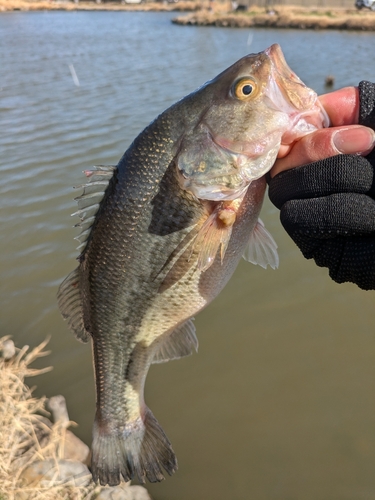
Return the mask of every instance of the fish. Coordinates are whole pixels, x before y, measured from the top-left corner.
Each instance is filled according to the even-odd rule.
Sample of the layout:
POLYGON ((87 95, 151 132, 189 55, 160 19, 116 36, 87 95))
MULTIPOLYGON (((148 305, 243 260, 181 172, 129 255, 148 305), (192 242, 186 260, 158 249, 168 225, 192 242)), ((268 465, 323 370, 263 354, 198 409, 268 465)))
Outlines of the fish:
POLYGON ((81 342, 92 342, 96 389, 96 413, 94 417, 91 470, 94 481, 113 486, 136 477, 142 483, 160 481, 177 470, 177 460, 169 439, 145 402, 144 387, 150 365, 188 356, 199 349, 193 318, 217 296, 231 277, 242 256, 252 263, 274 268, 278 266, 277 245, 259 218, 266 187, 265 175, 273 165, 281 142, 290 142, 328 124, 328 119, 313 90, 307 87, 287 65, 280 47, 275 44, 262 52, 246 56, 205 84, 164 111, 139 134, 115 166, 100 165, 85 171, 87 179, 77 200, 80 232, 78 266, 60 285, 57 297, 59 308, 69 327, 81 342))

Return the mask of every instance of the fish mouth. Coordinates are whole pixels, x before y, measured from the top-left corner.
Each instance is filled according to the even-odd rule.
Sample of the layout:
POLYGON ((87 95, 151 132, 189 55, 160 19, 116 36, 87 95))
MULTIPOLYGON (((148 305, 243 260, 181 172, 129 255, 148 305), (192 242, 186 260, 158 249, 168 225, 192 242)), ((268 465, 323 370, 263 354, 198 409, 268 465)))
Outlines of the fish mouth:
POLYGON ((264 97, 268 108, 287 115, 288 126, 281 135, 279 127, 274 130, 270 130, 261 138, 252 141, 249 136, 246 141, 236 141, 217 135, 205 124, 213 141, 216 145, 232 154, 244 156, 253 161, 278 143, 290 144, 299 138, 318 129, 328 127, 330 123, 329 117, 318 99, 315 91, 306 86, 303 82, 288 65, 279 44, 273 44, 263 52, 270 63, 270 72, 264 90, 264 97))
POLYGON ((282 141, 285 144, 293 142, 296 138, 311 132, 319 128, 324 128, 329 127, 330 123, 328 115, 318 99, 315 91, 306 86, 303 82, 294 72, 287 63, 281 48, 278 44, 274 44, 264 51, 271 61, 272 69, 265 95, 268 101, 268 105, 279 111, 286 112, 289 116, 291 123, 291 129, 283 136, 282 141))
POLYGON ((316 101, 316 94, 312 89, 308 88, 289 66, 286 61, 280 46, 278 44, 274 44, 264 51, 269 58, 272 64, 272 75, 280 91, 283 95, 285 100, 289 102, 293 107, 300 111, 303 111, 314 106, 316 101))

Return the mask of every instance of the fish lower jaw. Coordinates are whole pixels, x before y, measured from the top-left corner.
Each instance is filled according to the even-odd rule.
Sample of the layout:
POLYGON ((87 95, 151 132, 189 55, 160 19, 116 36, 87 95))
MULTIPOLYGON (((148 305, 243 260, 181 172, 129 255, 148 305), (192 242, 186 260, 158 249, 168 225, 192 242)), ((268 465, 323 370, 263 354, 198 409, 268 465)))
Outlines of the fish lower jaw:
POLYGON ((295 115, 290 116, 292 126, 283 134, 282 141, 283 144, 290 144, 298 139, 319 129, 330 127, 330 120, 327 113, 318 100, 317 104, 311 109, 304 112, 296 112, 295 115))

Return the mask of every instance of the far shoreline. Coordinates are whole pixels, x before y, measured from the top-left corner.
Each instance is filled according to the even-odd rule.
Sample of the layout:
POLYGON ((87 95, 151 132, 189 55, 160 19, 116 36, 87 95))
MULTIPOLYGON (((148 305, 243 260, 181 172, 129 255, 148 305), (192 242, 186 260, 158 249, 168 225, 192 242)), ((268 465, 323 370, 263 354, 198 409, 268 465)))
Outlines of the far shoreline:
POLYGON ((350 8, 338 7, 306 7, 294 5, 276 5, 267 8, 251 5, 244 11, 236 12, 232 10, 229 2, 219 2, 211 0, 203 3, 193 0, 133 3, 117 2, 92 1, 52 0, 0 0, 0 12, 25 11, 45 11, 49 10, 68 11, 125 11, 132 12, 136 11, 149 12, 179 12, 184 13, 172 19, 173 23, 183 26, 206 26, 240 28, 256 28, 304 29, 323 30, 327 29, 342 30, 375 31, 375 12, 366 9, 358 10, 354 7, 350 8))
POLYGON ((169 12, 174 11, 191 12, 200 8, 200 4, 193 0, 183 0, 180 2, 153 2, 131 3, 119 2, 85 1, 59 0, 0 0, 0 12, 23 11, 44 11, 48 10, 69 11, 139 11, 146 12, 150 11, 157 12, 169 12))
POLYGON ((276 5, 267 9, 251 5, 247 11, 239 13, 235 12, 219 13, 211 11, 200 11, 175 18, 171 21, 179 25, 202 26, 232 27, 241 28, 255 28, 305 29, 322 30, 328 29, 343 30, 375 31, 375 12, 364 10, 358 10, 354 8, 324 7, 307 7, 288 5, 276 5))

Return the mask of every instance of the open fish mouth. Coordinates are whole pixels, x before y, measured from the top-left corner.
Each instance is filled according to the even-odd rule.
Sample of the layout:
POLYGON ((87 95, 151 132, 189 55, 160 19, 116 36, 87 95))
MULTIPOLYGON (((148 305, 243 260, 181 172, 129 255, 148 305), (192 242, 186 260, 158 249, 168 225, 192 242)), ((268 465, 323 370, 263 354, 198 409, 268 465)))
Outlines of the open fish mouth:
POLYGON ((312 89, 308 88, 289 66, 286 61, 280 46, 278 44, 274 44, 264 51, 264 52, 271 60, 273 67, 272 75, 281 93, 284 97, 285 101, 289 102, 296 110, 303 111, 314 106, 316 101, 316 94, 312 89))
POLYGON ((305 85, 303 82, 289 66, 286 61, 280 46, 278 44, 274 44, 264 51, 271 61, 273 67, 272 76, 269 80, 265 93, 265 97, 268 101, 268 105, 276 110, 288 113, 291 123, 290 131, 283 138, 282 143, 288 143, 288 137, 295 137, 296 134, 300 135, 304 135, 318 128, 329 127, 330 123, 329 117, 317 97, 315 91, 305 85))

